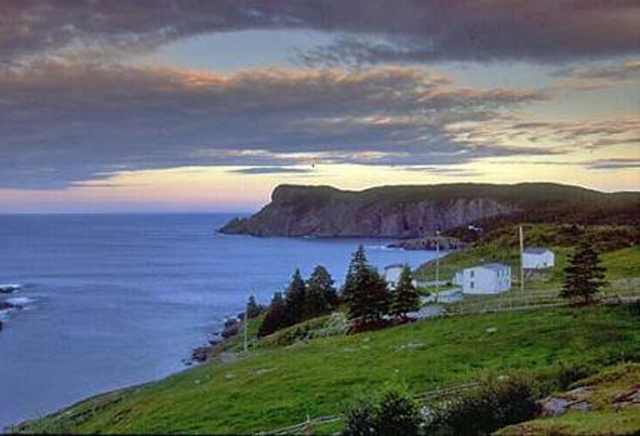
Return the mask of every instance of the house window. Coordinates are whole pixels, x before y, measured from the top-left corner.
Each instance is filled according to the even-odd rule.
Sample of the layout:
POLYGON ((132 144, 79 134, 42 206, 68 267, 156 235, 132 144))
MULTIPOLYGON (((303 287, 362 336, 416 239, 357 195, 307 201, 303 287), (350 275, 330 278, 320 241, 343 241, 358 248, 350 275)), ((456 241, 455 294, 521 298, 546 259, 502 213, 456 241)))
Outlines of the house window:
POLYGON ((473 278, 474 276, 474 272, 472 269, 470 272, 470 277, 473 278))
POLYGON ((470 288, 473 289, 474 287, 474 283, 472 280, 470 283, 470 288))

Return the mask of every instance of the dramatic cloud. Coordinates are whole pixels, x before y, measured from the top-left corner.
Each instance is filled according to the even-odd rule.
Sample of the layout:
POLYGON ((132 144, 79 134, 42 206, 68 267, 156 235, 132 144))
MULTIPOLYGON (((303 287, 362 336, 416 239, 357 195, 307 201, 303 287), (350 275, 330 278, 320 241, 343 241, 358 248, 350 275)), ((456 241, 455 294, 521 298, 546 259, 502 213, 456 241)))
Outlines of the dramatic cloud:
POLYGON ((459 87, 432 71, 420 68, 388 67, 355 72, 328 70, 303 72, 274 69, 247 70, 228 75, 179 71, 167 69, 52 62, 38 62, 27 67, 0 70, 0 160, 3 164, 0 187, 29 188, 60 188, 76 182, 103 178, 120 171, 200 165, 226 165, 268 167, 320 163, 361 163, 383 165, 434 165, 467 162, 488 157, 556 153, 536 146, 498 145, 456 139, 448 127, 454 124, 494 120, 516 106, 547 98, 543 92, 505 89, 476 89, 459 87))
POLYGON ((299 168, 281 167, 252 167, 248 168, 244 168, 233 170, 230 172, 248 175, 278 174, 307 174, 313 171, 310 169, 299 168))
POLYGON ((31 57, 77 48, 93 48, 106 54, 149 49, 190 36, 255 29, 311 29, 339 35, 333 45, 304 53, 302 59, 311 64, 349 61, 370 63, 390 61, 481 60, 524 59, 546 61, 613 56, 637 53, 640 48, 640 3, 635 0, 389 0, 281 0, 272 2, 261 0, 83 0, 72 1, 52 0, 6 0, 0 3, 0 59, 12 63, 31 57))
POLYGON ((490 144, 494 146, 509 147, 515 144, 519 146, 537 146, 541 151, 550 147, 555 150, 568 152, 583 150, 593 150, 616 146, 630 146, 640 145, 640 117, 634 116, 627 117, 607 119, 566 121, 529 121, 525 122, 517 121, 514 117, 496 118, 481 123, 475 122, 449 125, 447 129, 452 135, 452 139, 461 143, 468 142, 476 144, 490 144))
POLYGON ((404 167, 400 169, 406 171, 418 172, 437 175, 439 176, 459 178, 460 177, 475 177, 482 176, 484 173, 473 169, 463 168, 446 167, 428 166, 413 166, 409 167, 404 167))
POLYGON ((624 63, 599 67, 583 68, 572 68, 561 71, 557 75, 565 80, 562 86, 568 86, 572 88, 583 90, 589 90, 603 88, 640 80, 640 60, 634 60, 624 63))
POLYGON ((588 164, 588 168, 592 169, 601 170, 616 170, 631 169, 640 168, 640 159, 626 158, 621 158, 619 159, 605 159, 597 161, 591 162, 588 164))

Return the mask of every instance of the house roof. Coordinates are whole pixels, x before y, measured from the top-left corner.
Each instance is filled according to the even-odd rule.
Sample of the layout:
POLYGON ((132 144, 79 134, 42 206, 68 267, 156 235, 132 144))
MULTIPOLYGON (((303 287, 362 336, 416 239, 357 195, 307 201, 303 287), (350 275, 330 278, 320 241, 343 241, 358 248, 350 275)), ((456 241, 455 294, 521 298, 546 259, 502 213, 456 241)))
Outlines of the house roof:
POLYGON ((391 264, 384 267, 385 270, 399 268, 403 268, 404 266, 404 264, 396 263, 398 264, 391 264))
POLYGON ((548 251, 552 251, 547 248, 539 247, 531 247, 524 250, 524 253, 529 254, 542 254, 548 251))
POLYGON ((488 263, 476 266, 479 268, 482 268, 496 271, 510 268, 510 265, 504 263, 496 262, 491 262, 493 263, 488 263))

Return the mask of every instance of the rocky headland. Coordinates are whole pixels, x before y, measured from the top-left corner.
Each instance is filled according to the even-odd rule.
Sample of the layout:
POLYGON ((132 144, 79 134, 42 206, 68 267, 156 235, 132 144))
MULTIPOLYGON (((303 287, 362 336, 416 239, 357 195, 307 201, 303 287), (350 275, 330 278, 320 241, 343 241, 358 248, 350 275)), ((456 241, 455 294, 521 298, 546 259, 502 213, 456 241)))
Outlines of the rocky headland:
POLYGON ((265 237, 300 237, 304 236, 327 237, 368 237, 412 239, 434 236, 436 232, 463 228, 473 223, 504 220, 525 220, 529 222, 549 222, 566 221, 587 223, 594 220, 599 223, 620 222, 640 219, 640 195, 636 193, 604 193, 578 187, 547 183, 528 183, 513 185, 481 184, 468 183, 416 186, 387 186, 358 191, 346 191, 327 186, 280 185, 273 191, 270 203, 257 213, 247 218, 234 218, 219 231, 226 234, 242 234, 265 237))

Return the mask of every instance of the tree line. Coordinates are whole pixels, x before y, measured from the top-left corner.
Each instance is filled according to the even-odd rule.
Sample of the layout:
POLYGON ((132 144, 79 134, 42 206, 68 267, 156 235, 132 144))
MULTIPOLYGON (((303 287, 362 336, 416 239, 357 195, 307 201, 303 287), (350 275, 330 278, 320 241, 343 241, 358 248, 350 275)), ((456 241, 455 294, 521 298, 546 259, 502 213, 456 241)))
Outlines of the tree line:
POLYGON ((420 309, 420 298, 414 283, 413 275, 408 265, 404 266, 397 285, 392 288, 372 265, 368 262, 364 248, 361 244, 354 253, 348 268, 344 284, 339 292, 334 286, 334 281, 327 269, 320 265, 315 268, 308 280, 304 280, 297 268, 284 292, 275 292, 259 330, 258 336, 266 336, 284 328, 306 320, 327 314, 343 305, 356 330, 364 330, 385 325, 392 318, 404 323, 408 320, 407 313, 420 309))

